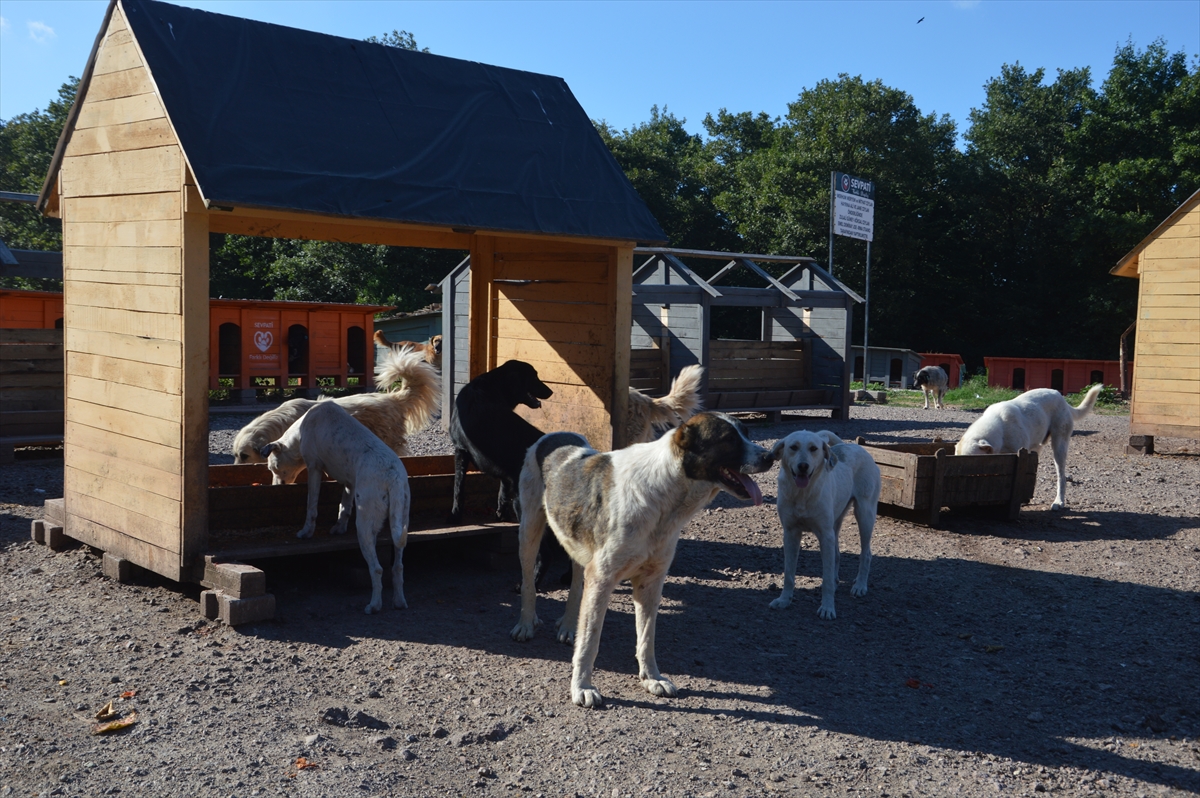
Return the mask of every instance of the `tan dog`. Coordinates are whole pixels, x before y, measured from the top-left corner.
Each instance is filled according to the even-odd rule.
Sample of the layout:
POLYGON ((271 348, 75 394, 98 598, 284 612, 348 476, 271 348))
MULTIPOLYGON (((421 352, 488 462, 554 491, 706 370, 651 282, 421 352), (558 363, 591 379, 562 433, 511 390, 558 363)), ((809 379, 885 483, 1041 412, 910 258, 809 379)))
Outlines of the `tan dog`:
POLYGON ((375 342, 383 348, 400 349, 404 347, 408 347, 416 351, 421 352, 426 362, 432 364, 440 371, 442 355, 442 335, 433 335, 428 342, 422 343, 407 341, 390 342, 380 330, 375 330, 373 337, 375 342))
POLYGON ((684 367, 672 383, 669 393, 661 398, 653 398, 633 388, 629 389, 627 417, 627 436, 629 444, 648 442, 655 437, 656 428, 675 428, 690 418, 701 408, 700 387, 704 369, 696 364, 684 367))
MULTIPOLYGON (((387 350, 376 363, 376 384, 381 390, 376 392, 351 395, 330 400, 323 398, 319 401, 335 401, 383 440, 398 455, 405 456, 407 436, 426 428, 440 405, 441 393, 440 375, 433 366, 424 361, 423 354, 409 349, 387 350), (397 383, 401 384, 393 390, 388 390, 397 383)), ((240 430, 234 440, 233 451, 236 464, 260 463, 267 461, 259 452, 268 442, 279 439, 286 429, 318 403, 312 400, 296 399, 260 416, 240 430)))

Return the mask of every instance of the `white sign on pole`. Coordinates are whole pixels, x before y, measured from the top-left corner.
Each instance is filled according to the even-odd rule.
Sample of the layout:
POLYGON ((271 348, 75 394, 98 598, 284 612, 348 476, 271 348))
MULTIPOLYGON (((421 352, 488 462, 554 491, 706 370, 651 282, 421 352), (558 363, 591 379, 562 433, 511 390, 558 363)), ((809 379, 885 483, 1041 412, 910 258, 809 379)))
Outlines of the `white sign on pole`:
POLYGON ((873 241, 874 183, 839 172, 834 176, 834 204, 833 225, 835 234, 867 241, 873 241))

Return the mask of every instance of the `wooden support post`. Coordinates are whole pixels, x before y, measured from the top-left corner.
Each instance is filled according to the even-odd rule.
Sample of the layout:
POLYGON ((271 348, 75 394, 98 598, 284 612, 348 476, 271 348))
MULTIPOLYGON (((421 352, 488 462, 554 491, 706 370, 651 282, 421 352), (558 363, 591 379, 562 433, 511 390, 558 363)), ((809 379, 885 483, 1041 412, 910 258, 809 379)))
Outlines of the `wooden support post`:
POLYGON ((31 540, 41 545, 45 545, 45 522, 41 519, 34 519, 31 524, 31 540))
POLYGON ((1019 450, 1014 468, 1011 497, 1008 508, 1007 518, 1010 522, 1018 520, 1022 502, 1020 487, 1031 453, 1028 449, 1023 448, 1019 450))
POLYGON ((943 499, 946 462, 946 449, 939 449, 935 454, 935 463, 929 510, 929 525, 935 528, 939 525, 943 499))

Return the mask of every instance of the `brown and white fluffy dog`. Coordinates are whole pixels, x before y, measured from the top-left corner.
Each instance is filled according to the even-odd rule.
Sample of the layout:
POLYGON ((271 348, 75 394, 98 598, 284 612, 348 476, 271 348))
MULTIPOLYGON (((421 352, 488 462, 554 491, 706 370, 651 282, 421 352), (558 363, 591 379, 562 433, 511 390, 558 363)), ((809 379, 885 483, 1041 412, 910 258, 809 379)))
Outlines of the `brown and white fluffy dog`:
MULTIPOLYGON (((407 349, 385 351, 376 362, 376 385, 384 389, 376 392, 351 395, 330 400, 341 406, 373 432, 398 455, 406 454, 406 437, 426 428, 440 405, 441 393, 440 375, 435 367, 425 361, 422 353, 407 349), (389 391, 397 383, 401 384, 389 391)), ((239 431, 234 441, 233 452, 236 464, 267 462, 259 451, 269 442, 279 439, 288 428, 319 402, 313 400, 295 399, 284 403, 278 408, 263 414, 239 431)))
POLYGON ((656 619, 664 583, 682 529, 720 490, 761 505, 762 492, 748 475, 767 471, 774 463, 771 453, 749 440, 742 424, 726 414, 707 412, 695 416, 658 440, 602 454, 591 448, 581 434, 562 432, 546 434, 528 450, 520 481, 521 515, 519 546, 523 580, 520 621, 510 633, 515 640, 530 640, 540 622, 535 613, 535 562, 546 523, 573 560, 572 582, 565 613, 558 623, 558 640, 575 643, 570 697, 575 704, 591 708, 602 704, 602 697, 591 681, 602 625, 612 591, 621 580, 628 579, 632 585, 637 632, 637 654, 641 684, 656 696, 676 696, 676 686, 658 670, 654 650, 656 619))
POLYGON ((379 346, 396 350, 407 347, 422 353, 426 362, 432 364, 440 371, 442 355, 442 335, 433 335, 428 342, 422 343, 407 341, 390 342, 380 330, 376 330, 373 336, 374 340, 379 346))
POLYGON ((630 444, 648 442, 654 438, 656 428, 677 427, 696 413, 701 408, 700 387, 704 369, 697 365, 690 365, 683 368, 672 384, 668 394, 660 398, 653 398, 631 387, 629 393, 627 416, 627 438, 630 444))

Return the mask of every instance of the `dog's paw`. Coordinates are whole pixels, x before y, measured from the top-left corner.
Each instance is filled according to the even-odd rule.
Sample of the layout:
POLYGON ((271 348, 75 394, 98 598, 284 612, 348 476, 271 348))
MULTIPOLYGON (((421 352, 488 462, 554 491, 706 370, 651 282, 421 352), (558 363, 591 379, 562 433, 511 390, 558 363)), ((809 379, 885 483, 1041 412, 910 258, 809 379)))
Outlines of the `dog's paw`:
POLYGON ((382 600, 377 602, 373 601, 366 605, 364 612, 368 615, 379 613, 382 609, 382 600))
POLYGON ((395 593, 393 597, 393 605, 395 609, 407 609, 407 603, 403 593, 395 593))
POLYGON ((338 521, 330 531, 330 535, 341 535, 346 533, 348 528, 348 521, 344 522, 338 521))
POLYGON ((603 704, 603 697, 593 686, 573 687, 571 691, 573 703, 579 706, 587 708, 600 708, 603 704))
POLYGON ((514 640, 523 642, 533 638, 537 629, 541 624, 541 620, 535 617, 532 623, 528 623, 521 622, 516 625, 511 632, 511 636, 514 640))
POLYGON ((861 583, 857 581, 851 586, 851 594, 856 597, 861 597, 866 595, 868 591, 868 587, 865 582, 861 583))
POLYGON ((792 601, 792 597, 784 597, 782 596, 770 602, 769 606, 774 609, 783 609, 789 607, 792 601))
POLYGON ((818 610, 819 617, 826 620, 831 620, 836 618, 836 612, 832 603, 828 605, 822 603, 818 610))
POLYGON ((556 638, 558 642, 573 645, 575 638, 575 630, 573 627, 569 628, 563 628, 560 626, 556 632, 556 638))
POLYGON ((316 527, 310 527, 306 526, 298 532, 296 537, 302 539, 309 538, 313 536, 316 527))
POLYGON ((653 695, 660 697, 676 697, 678 693, 677 689, 673 683, 665 677, 660 676, 658 679, 648 678, 643 678, 641 682, 646 691, 653 695))
POLYGON ((1051 505, 1051 510, 1061 510, 1065 509, 1065 502, 1061 502, 1056 499, 1051 505))

